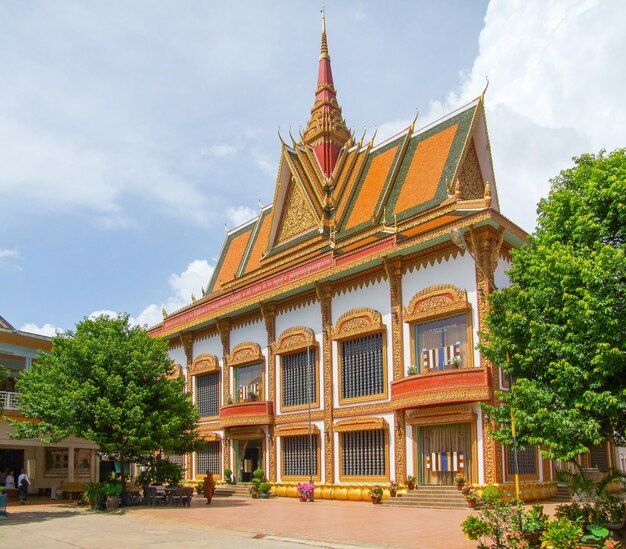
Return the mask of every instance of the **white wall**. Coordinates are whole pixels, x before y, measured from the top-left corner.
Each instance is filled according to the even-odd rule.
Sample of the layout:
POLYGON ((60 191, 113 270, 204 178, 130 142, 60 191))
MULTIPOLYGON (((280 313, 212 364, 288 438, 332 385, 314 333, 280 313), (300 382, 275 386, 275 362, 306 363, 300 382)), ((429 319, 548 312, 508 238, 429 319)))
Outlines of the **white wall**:
MULTIPOLYGON (((478 344, 478 331, 479 323, 475 268, 475 264, 472 258, 467 253, 463 255, 458 254, 456 258, 445 259, 433 265, 429 264, 406 272, 402 280, 402 290, 403 306, 408 306, 415 294, 433 285, 449 284, 467 292, 468 300, 472 308, 473 345, 478 344)), ((403 327, 404 349, 404 364, 407 369, 411 364, 411 350, 412 336, 409 324, 405 322, 403 327)), ((480 366, 480 356, 478 350, 474 348, 474 366, 480 366)))

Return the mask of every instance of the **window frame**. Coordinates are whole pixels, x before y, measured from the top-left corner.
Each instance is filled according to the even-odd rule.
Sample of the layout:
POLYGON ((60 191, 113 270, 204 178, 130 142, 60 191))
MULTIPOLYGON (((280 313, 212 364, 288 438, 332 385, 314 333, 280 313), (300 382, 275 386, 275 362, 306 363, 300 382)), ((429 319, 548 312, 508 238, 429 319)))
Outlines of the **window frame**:
POLYGON ((390 476, 390 461, 389 428, 385 426, 376 428, 360 429, 347 429, 339 432, 338 457, 338 474, 340 482, 389 482, 390 476), (385 473, 381 476, 367 476, 345 475, 342 468, 344 449, 344 434, 350 432, 356 432, 360 430, 379 430, 383 431, 384 456, 385 462, 385 473))
POLYGON ((233 404, 243 404, 254 401, 248 400, 243 402, 239 402, 239 394, 236 385, 236 374, 235 369, 241 367, 245 367, 259 364, 261 369, 261 377, 259 394, 256 400, 258 402, 267 400, 265 387, 266 377, 266 359, 262 352, 260 345, 254 342, 243 342, 236 345, 229 356, 227 363, 228 367, 230 395, 233 399, 233 404))
MULTIPOLYGON (((218 446, 218 471, 212 473, 213 476, 221 478, 222 473, 223 457, 223 446, 222 441, 216 438, 215 440, 209 440, 205 439, 204 442, 207 444, 212 443, 216 443, 218 446)), ((194 474, 195 478, 202 478, 202 479, 206 477, 206 472, 199 472, 198 457, 199 459, 199 452, 195 451, 197 452, 193 452, 193 466, 194 474)))
MULTIPOLYGON (((280 442, 280 477, 282 481, 295 482, 309 481, 309 475, 288 475, 284 474, 284 464, 285 454, 284 439, 294 436, 303 436, 308 438, 308 434, 298 434, 294 433, 289 435, 282 435, 280 442)), ((317 473, 312 476, 313 481, 321 482, 322 478, 321 465, 321 437, 319 432, 312 431, 312 436, 316 442, 314 460, 315 458, 317 469, 317 473)))
MULTIPOLYGON (((538 447, 536 446, 530 446, 526 448, 531 448, 534 450, 535 474, 519 474, 518 477, 522 480, 539 480, 540 476, 540 461, 538 447)), ((509 446, 503 445, 505 475, 506 481, 514 481, 515 477, 514 472, 509 474, 509 465, 514 466, 514 464, 510 463, 509 454, 509 450, 512 451, 512 445, 509 446)))
POLYGON ((213 416, 200 416, 202 420, 218 419, 221 406, 222 408, 223 377, 218 358, 214 355, 206 354, 199 354, 194 360, 189 370, 189 375, 191 379, 192 397, 193 402, 199 411, 198 398, 198 390, 196 377, 208 374, 217 373, 218 377, 218 385, 217 390, 218 394, 217 409, 217 415, 213 416))
POLYGON ((348 311, 339 317, 332 332, 332 336, 336 346, 337 359, 337 381, 338 391, 337 396, 339 405, 386 400, 388 399, 390 382, 389 375, 387 339, 387 327, 383 324, 381 313, 369 308, 357 308, 348 311), (343 361, 343 343, 350 340, 376 335, 381 334, 382 369, 383 391, 379 393, 347 398, 342 397, 343 389, 342 377, 343 361))

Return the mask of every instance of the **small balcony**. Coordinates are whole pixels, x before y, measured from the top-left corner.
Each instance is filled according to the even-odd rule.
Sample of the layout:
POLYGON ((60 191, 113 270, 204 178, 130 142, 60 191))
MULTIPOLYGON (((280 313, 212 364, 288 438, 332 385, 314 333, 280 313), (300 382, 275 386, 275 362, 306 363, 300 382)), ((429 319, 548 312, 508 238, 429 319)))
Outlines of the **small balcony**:
POLYGON ((268 425, 273 423, 274 417, 273 403, 270 401, 249 401, 247 402, 236 403, 223 406, 220 410, 220 428, 228 427, 247 426, 268 425))
POLYGON ((11 410, 15 411, 19 409, 19 402, 18 404, 19 396, 19 392, 0 391, 0 409, 7 410, 11 410))
POLYGON ((489 373, 486 368, 454 368, 439 370, 431 370, 427 373, 414 375, 391 382, 391 399, 395 410, 423 407, 436 405, 488 401, 492 395, 492 388, 489 373))

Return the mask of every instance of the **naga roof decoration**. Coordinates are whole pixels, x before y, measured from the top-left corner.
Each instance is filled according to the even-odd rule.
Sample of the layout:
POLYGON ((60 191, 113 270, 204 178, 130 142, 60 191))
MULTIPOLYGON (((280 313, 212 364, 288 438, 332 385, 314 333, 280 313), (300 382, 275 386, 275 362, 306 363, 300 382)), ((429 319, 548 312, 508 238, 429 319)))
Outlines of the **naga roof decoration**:
POLYGON ((228 232, 220 257, 203 298, 166 317, 162 325, 162 333, 173 333, 185 327, 209 322, 249 301, 253 304, 280 293, 282 287, 307 284, 350 268, 357 258, 377 257, 382 253, 398 253, 413 241, 485 210, 499 211, 482 96, 428 126, 415 130, 413 124, 403 132, 381 144, 354 142, 342 119, 332 79, 325 27, 323 23, 319 76, 312 116, 300 143, 282 144, 273 204, 262 208, 258 217, 228 232))

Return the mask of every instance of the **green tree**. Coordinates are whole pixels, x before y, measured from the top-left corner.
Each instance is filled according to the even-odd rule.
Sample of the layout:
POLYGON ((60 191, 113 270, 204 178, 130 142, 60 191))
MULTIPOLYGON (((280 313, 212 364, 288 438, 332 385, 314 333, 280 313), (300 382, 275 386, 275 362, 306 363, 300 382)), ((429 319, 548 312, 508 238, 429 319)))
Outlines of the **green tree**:
POLYGON ((198 413, 188 394, 184 392, 184 381, 167 378, 172 364, 167 352, 167 343, 163 340, 150 337, 142 328, 129 326, 127 315, 113 318, 103 316, 95 319, 86 319, 78 324, 75 332, 68 331, 53 338, 52 352, 42 355, 29 372, 24 373, 17 384, 20 395, 20 410, 26 417, 40 420, 36 422, 14 422, 17 438, 39 437, 49 441, 58 441, 72 435, 92 440, 99 445, 102 452, 120 460, 122 464, 133 461, 157 451, 178 453, 190 451, 194 446, 198 413))
POLYGON ((511 443, 510 410, 514 410, 518 439, 523 444, 540 445, 546 456, 565 460, 570 459, 607 439, 613 439, 626 428, 626 151, 622 149, 612 153, 586 154, 574 159, 574 167, 563 171, 553 180, 550 196, 538 205, 538 226, 526 246, 512 252, 512 267, 509 273, 512 285, 492 295, 490 311, 481 349, 490 360, 515 378, 511 391, 498 394, 503 406, 486 408, 500 427, 495 437, 503 443, 511 443))

